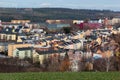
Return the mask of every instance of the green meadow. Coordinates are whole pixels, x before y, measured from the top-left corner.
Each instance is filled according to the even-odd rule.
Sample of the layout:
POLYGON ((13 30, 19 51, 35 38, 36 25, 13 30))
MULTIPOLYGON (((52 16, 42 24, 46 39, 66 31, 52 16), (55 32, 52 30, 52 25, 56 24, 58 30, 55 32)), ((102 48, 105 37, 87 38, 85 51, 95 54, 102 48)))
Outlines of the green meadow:
POLYGON ((27 73, 0 73, 0 80, 120 80, 120 72, 32 72, 34 73, 29 72, 27 73))

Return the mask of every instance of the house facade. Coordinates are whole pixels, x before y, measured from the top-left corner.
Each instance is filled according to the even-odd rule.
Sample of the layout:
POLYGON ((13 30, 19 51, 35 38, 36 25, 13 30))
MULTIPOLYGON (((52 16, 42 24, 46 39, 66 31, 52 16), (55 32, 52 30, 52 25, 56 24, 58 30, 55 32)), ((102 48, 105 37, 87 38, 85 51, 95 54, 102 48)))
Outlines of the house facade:
POLYGON ((20 59, 28 58, 32 58, 32 48, 30 47, 24 47, 22 48, 17 48, 17 49, 13 51, 13 57, 18 57, 20 59))

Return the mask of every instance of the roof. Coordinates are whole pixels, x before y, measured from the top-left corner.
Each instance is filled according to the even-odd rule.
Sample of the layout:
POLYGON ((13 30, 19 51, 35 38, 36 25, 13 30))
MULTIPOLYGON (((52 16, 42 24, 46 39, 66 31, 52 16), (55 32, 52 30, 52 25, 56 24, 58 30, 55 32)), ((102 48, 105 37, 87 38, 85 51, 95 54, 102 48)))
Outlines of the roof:
POLYGON ((25 38, 21 38, 21 40, 25 41, 26 39, 25 38))
POLYGON ((26 36, 26 34, 24 33, 19 33, 18 36, 26 36))
POLYGON ((5 22, 1 22, 2 25, 23 25, 18 23, 17 23, 5 22))
POLYGON ((44 54, 52 54, 65 52, 65 50, 60 48, 61 49, 55 50, 51 49, 44 51, 36 50, 37 53, 41 55, 44 54))
POLYGON ((18 26, 19 30, 20 29, 24 26, 18 26))
POLYGON ((21 30, 19 29, 15 29, 15 32, 19 32, 21 30))
POLYGON ((62 41, 63 43, 59 45, 64 46, 74 44, 82 42, 81 41, 77 39, 72 39, 72 40, 68 42, 62 41))
POLYGON ((0 32, 0 33, 11 34, 16 34, 12 32, 14 30, 11 28, 6 28, 4 29, 0 32))
MULTIPOLYGON (((7 45, 12 44, 12 42, 0 42, 0 46, 9 46, 7 45)), ((14 42, 13 41, 13 43, 14 43, 14 42)))
POLYGON ((1 32, 0 33, 7 34, 17 34, 9 31, 3 31, 1 32))
POLYGON ((59 54, 63 52, 66 52, 64 51, 55 50, 57 51, 53 50, 50 50, 52 51, 40 51, 37 53, 41 55, 44 54, 52 54, 59 53, 59 54))
POLYGON ((25 47, 21 48, 16 48, 21 51, 28 50, 32 50, 32 47, 25 47))
POLYGON ((88 28, 93 29, 102 27, 102 24, 100 23, 82 23, 77 25, 81 28, 79 29, 84 29, 87 25, 87 28, 90 27, 88 28))
POLYGON ((26 26, 25 25, 23 29, 28 29, 30 28, 26 26))

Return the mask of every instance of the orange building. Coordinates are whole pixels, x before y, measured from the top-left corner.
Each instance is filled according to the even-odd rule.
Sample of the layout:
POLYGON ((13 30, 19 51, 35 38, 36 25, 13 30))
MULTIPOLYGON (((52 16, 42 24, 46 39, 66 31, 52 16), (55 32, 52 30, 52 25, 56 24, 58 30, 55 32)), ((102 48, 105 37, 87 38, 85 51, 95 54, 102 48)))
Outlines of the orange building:
POLYGON ((8 47, 8 56, 11 57, 13 56, 13 51, 18 48, 29 47, 33 46, 31 44, 27 44, 19 43, 17 44, 9 44, 8 47))

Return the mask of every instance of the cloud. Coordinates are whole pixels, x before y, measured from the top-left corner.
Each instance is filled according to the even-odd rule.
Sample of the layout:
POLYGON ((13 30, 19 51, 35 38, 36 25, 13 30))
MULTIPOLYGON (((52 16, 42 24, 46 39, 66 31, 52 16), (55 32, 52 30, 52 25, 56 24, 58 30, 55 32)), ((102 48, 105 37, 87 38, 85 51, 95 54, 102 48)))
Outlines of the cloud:
POLYGON ((43 3, 42 2, 41 7, 49 7, 53 5, 50 3, 43 3))

